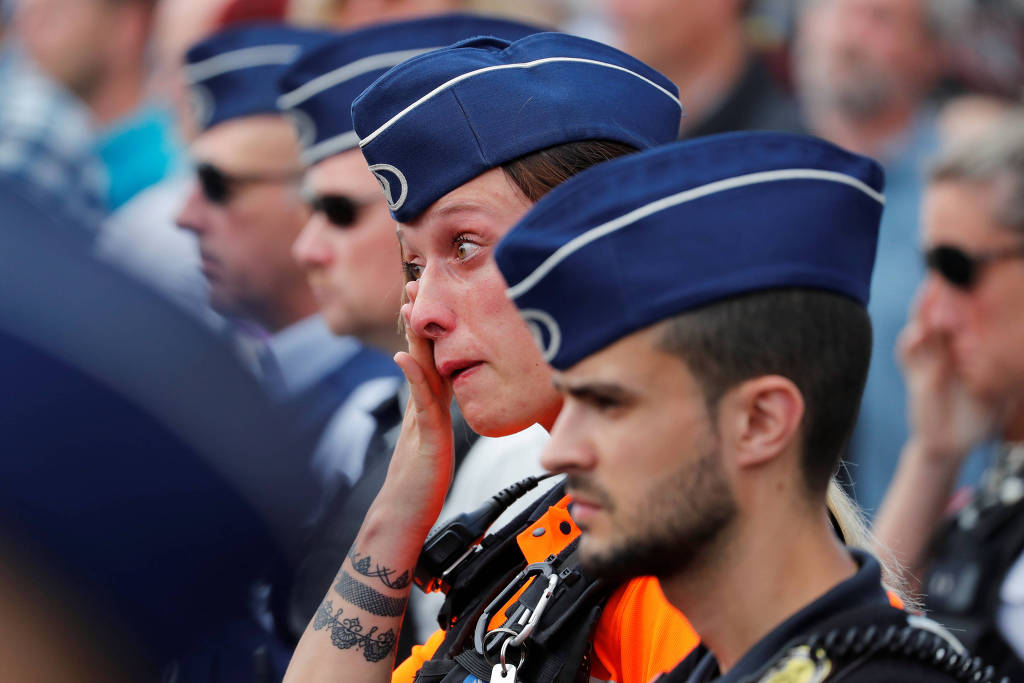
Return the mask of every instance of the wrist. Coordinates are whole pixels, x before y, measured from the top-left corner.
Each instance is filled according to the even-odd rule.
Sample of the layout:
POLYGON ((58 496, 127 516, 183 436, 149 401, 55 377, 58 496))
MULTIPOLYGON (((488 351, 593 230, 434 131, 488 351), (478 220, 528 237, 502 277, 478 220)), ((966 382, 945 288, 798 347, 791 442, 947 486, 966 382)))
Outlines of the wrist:
POLYGON ((935 468, 948 469, 952 467, 958 468, 970 449, 959 445, 947 444, 929 439, 916 433, 910 437, 904 447, 904 458, 912 460, 920 464, 935 468))

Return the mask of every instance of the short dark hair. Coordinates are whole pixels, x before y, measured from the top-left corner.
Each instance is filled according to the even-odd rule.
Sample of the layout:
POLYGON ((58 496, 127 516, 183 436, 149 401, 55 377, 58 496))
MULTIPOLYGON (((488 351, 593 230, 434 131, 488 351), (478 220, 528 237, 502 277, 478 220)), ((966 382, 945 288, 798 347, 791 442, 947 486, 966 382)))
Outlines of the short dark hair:
POLYGON ((719 400, 729 390, 744 381, 766 375, 782 375, 795 383, 805 399, 805 412, 802 424, 802 467, 806 488, 813 494, 824 492, 854 427, 870 361, 872 337, 870 320, 864 306, 842 295, 825 291, 793 288, 755 292, 720 301, 664 321, 660 349, 681 357, 702 387, 709 412, 714 417, 719 400))

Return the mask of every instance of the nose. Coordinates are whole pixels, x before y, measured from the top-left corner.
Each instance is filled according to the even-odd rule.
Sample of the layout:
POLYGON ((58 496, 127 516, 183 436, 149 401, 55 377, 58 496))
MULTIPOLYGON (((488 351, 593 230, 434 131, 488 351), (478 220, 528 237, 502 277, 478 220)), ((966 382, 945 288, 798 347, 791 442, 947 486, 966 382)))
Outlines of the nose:
POLYGON ((457 293, 450 286, 443 273, 432 270, 428 267, 423 270, 418 280, 407 283, 406 289, 411 305, 409 323, 415 333, 422 337, 436 341, 455 329, 456 319, 453 306, 457 293))
POLYGON ((596 463, 596 453, 585 428, 583 416, 571 400, 567 400, 552 427, 551 436, 542 453, 541 464, 546 470, 561 473, 581 472, 592 469, 596 463))
POLYGON ((953 332, 961 326, 963 316, 962 312, 964 303, 969 294, 958 289, 946 282, 939 276, 935 274, 929 274, 924 284, 921 305, 921 314, 924 324, 931 329, 944 332, 953 332))
POLYGON ((333 261, 333 253, 328 242, 325 238, 325 232, 328 228, 326 218, 320 213, 314 213, 307 221, 292 246, 292 254, 294 259, 305 268, 325 267, 333 261))
POLYGON ((190 192, 183 207, 181 209, 175 219, 176 224, 181 228, 187 231, 199 234, 204 230, 205 222, 203 218, 206 205, 206 200, 199 188, 198 182, 194 181, 190 192))

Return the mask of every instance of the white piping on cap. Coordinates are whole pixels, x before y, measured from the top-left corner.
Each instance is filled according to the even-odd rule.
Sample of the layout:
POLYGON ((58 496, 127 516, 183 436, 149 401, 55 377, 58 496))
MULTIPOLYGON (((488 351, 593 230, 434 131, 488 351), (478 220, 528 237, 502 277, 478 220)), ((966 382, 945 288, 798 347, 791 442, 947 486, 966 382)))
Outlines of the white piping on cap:
POLYGON ((353 131, 346 132, 322 141, 302 152, 301 159, 303 165, 310 165, 322 159, 348 150, 357 148, 359 140, 357 134, 353 131))
POLYGON ((278 106, 283 109, 291 108, 328 89, 366 73, 376 70, 390 68, 420 54, 439 49, 439 47, 413 49, 376 54, 359 59, 318 76, 292 91, 281 95, 278 101, 278 106))
POLYGON ((494 71, 509 69, 529 69, 546 63, 567 62, 580 63, 599 66, 624 72, 633 76, 656 88, 671 99, 682 109, 682 105, 677 97, 669 91, 646 77, 622 66, 590 59, 569 57, 551 57, 535 60, 530 62, 491 66, 471 71, 451 79, 431 91, 408 106, 360 141, 360 147, 364 147, 374 139, 406 115, 438 94, 460 82, 478 75, 494 71))
POLYGON ((291 63, 298 55, 301 47, 297 45, 287 45, 281 44, 252 47, 226 52, 186 66, 186 75, 191 85, 224 73, 250 67, 272 65, 282 65, 291 63))
POLYGON ((589 230, 566 243, 552 254, 533 271, 514 286, 507 289, 507 296, 513 300, 521 296, 531 289, 561 262, 593 241, 626 227, 646 217, 666 209, 710 195, 732 189, 773 181, 808 179, 842 183, 853 187, 867 195, 872 199, 884 205, 885 197, 859 179, 847 174, 817 169, 779 169, 742 175, 717 181, 662 198, 589 230))

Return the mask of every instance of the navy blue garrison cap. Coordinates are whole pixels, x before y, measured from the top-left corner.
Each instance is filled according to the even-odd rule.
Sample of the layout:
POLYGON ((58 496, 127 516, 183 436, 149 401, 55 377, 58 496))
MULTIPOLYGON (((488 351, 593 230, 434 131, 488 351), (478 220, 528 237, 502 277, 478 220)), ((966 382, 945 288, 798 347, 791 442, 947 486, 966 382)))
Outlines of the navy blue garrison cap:
POLYGON ((495 256, 514 300, 550 363, 563 370, 623 337, 663 319, 735 295, 776 288, 806 288, 834 291, 866 306, 883 204, 884 173, 877 163, 814 137, 751 131, 698 138, 602 163, 569 180, 547 194, 499 244, 495 256))
POLYGON ((338 36, 326 44, 308 52, 283 73, 279 81, 281 95, 278 105, 293 116, 303 145, 303 164, 311 165, 338 153, 358 147, 359 140, 352 126, 351 107, 357 96, 387 70, 412 57, 476 36, 496 36, 503 39, 514 40, 542 31, 537 27, 505 20, 465 14, 451 14, 410 21, 382 24, 338 36))
POLYGON ((540 33, 512 42, 490 37, 472 39, 410 59, 381 76, 353 103, 352 118, 364 156, 383 187, 393 216, 400 222, 410 222, 442 196, 493 167, 545 148, 568 142, 599 139, 618 141, 641 149, 675 140, 682 115, 676 88, 667 78, 629 55, 603 44, 566 34, 540 33))
POLYGON ((191 47, 186 54, 186 75, 191 90, 195 115, 199 129, 204 130, 226 120, 256 114, 280 114, 277 104, 277 77, 306 49, 324 42, 336 34, 273 23, 257 23, 231 28, 215 34, 191 47))

